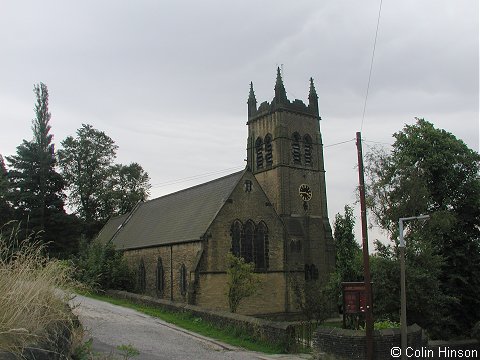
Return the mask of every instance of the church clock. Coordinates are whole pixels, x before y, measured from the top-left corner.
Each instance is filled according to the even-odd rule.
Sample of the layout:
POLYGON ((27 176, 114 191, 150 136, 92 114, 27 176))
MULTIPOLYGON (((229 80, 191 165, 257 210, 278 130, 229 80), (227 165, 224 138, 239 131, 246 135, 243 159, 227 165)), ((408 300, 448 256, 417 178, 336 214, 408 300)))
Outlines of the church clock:
POLYGON ((312 197, 312 192, 310 188, 307 184, 301 184, 299 188, 299 194, 303 201, 310 201, 312 197))

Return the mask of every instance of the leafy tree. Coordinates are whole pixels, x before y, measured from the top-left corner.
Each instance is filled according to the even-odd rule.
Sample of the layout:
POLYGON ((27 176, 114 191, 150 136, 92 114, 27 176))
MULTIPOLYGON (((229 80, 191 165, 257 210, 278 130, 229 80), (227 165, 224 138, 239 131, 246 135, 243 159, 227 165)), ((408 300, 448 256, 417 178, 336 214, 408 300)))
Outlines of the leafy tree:
MULTIPOLYGON (((448 302, 442 306, 444 322, 441 331, 443 336, 448 337, 467 334, 473 326, 474 320, 480 318, 480 240, 480 155, 466 146, 463 142, 444 130, 438 129, 423 119, 417 119, 416 124, 405 126, 403 130, 394 134, 395 140, 391 153, 378 150, 372 152, 367 156, 368 194, 368 204, 377 223, 388 231, 392 240, 397 241, 398 231, 398 221, 400 217, 430 214, 431 218, 424 225, 417 222, 409 222, 406 227, 407 253, 407 277, 409 267, 418 262, 418 276, 421 277, 421 267, 427 265, 432 275, 436 275, 435 267, 439 267, 438 278, 441 292, 448 302)), ((383 248, 382 252, 385 258, 397 259, 397 242, 394 246, 383 248)), ((406 289, 412 293, 412 283, 406 289)), ((417 300, 421 294, 416 292, 417 300)), ((412 311, 412 302, 408 311, 412 311)), ((428 281, 435 280, 431 277, 428 281)))
POLYGON ((138 163, 132 163, 128 165, 117 164, 112 166, 107 186, 107 190, 104 195, 103 210, 105 213, 103 217, 107 218, 110 216, 121 215, 127 213, 132 210, 139 201, 145 201, 149 194, 150 183, 148 175, 138 163))
POLYGON ((21 222, 24 232, 42 232, 42 236, 45 242, 51 242, 50 251, 61 252, 69 251, 76 235, 70 231, 59 232, 60 228, 64 230, 65 224, 71 225, 74 220, 65 213, 64 208, 65 195, 63 194, 64 184, 63 178, 56 170, 56 161, 53 137, 49 123, 51 115, 48 109, 48 90, 45 84, 41 83, 34 86, 34 92, 36 96, 35 117, 32 122, 33 138, 30 142, 25 140, 17 147, 17 154, 6 158, 9 164, 8 176, 11 187, 8 196, 14 210, 14 217, 21 222))
POLYGON ((345 205, 344 210, 344 215, 336 214, 334 225, 334 235, 336 255, 336 270, 340 277, 341 281, 362 281, 362 274, 360 273, 361 261, 361 250, 359 245, 355 240, 354 230, 355 222, 355 218, 353 214, 353 209, 350 205, 345 205))
POLYGON ((227 277, 228 293, 227 293, 230 311, 235 314, 241 301, 246 298, 255 294, 259 285, 259 281, 258 277, 254 272, 254 263, 245 263, 243 258, 234 256, 231 252, 227 256, 227 277))
POLYGON ((133 274, 130 270, 122 252, 115 250, 114 246, 110 243, 106 244, 102 244, 95 240, 89 244, 84 241, 81 245, 81 249, 75 263, 77 269, 76 278, 82 283, 95 290, 101 290, 114 289, 132 291, 134 284, 134 278, 133 274))
POLYGON ((77 130, 76 137, 68 136, 62 143, 63 148, 58 152, 62 173, 68 185, 70 203, 74 206, 76 211, 80 217, 85 223, 86 227, 85 232, 88 238, 92 238, 102 225, 106 219, 106 215, 102 210, 102 205, 104 194, 108 192, 107 186, 111 172, 111 167, 116 156, 117 145, 115 145, 113 140, 103 132, 95 129, 90 125, 83 124, 81 128, 77 130))
MULTIPOLYGON (((445 321, 441 310, 450 300, 442 293, 440 279, 442 258, 436 254, 428 241, 416 238, 412 235, 407 238, 408 244, 406 251, 407 265, 406 269, 407 297, 407 321, 418 324, 429 331, 429 335, 433 338, 441 338, 445 321)), ((374 305, 374 314, 376 319, 398 322, 400 317, 400 266, 397 248, 384 245, 377 241, 376 246, 377 253, 370 258, 373 285, 374 305)))

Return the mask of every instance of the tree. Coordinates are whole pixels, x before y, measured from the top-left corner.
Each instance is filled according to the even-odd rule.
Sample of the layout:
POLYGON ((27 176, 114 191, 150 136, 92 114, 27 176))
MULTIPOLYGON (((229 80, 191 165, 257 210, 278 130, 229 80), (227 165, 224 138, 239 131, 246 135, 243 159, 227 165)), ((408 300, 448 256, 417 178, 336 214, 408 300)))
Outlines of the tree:
MULTIPOLYGON (((442 293, 440 280, 441 268, 443 262, 441 256, 436 254, 429 241, 416 237, 412 234, 407 238, 408 244, 406 251, 407 264, 406 268, 407 298, 407 320, 411 323, 415 323, 428 330, 429 336, 433 338, 441 338, 445 321, 442 311, 450 299, 442 293)), ((370 256, 370 261, 373 285, 374 305, 374 312, 376 320, 388 320, 399 323, 400 318, 400 266, 397 248, 390 245, 386 246, 378 241, 375 242, 376 254, 370 256)))
POLYGON ((80 254, 75 260, 75 265, 77 270, 75 276, 77 280, 94 290, 105 290, 112 289, 132 291, 134 287, 134 277, 132 272, 129 268, 126 260, 121 251, 116 251, 112 243, 102 244, 97 241, 94 241, 89 244, 82 241, 80 254))
POLYGON ((103 210, 105 213, 103 217, 107 217, 114 215, 121 215, 130 212, 139 201, 145 201, 149 194, 150 184, 148 175, 139 164, 134 162, 128 165, 117 164, 112 166, 106 191, 103 198, 103 210))
POLYGON ((254 263, 245 263, 243 258, 234 256, 231 252, 227 256, 227 279, 228 293, 227 293, 230 311, 235 314, 241 301, 246 298, 255 294, 259 285, 259 281, 258 277, 254 272, 254 263))
POLYGON ((8 196, 10 187, 8 179, 8 173, 2 155, 0 155, 0 227, 10 220, 12 220, 11 208, 8 200, 8 196))
POLYGON ((294 276, 291 278, 291 282, 295 304, 304 316, 308 322, 314 321, 318 324, 332 316, 336 311, 333 306, 338 298, 340 280, 337 273, 332 273, 329 281, 325 283, 319 280, 305 280, 294 276))
POLYGON ((95 129, 90 125, 83 124, 81 128, 77 130, 76 137, 69 136, 61 143, 63 148, 58 152, 62 173, 68 185, 69 195, 69 201, 85 224, 86 227, 85 232, 88 238, 92 238, 102 225, 106 219, 106 215, 102 210, 102 205, 111 172, 111 167, 116 156, 116 151, 118 147, 111 138, 101 131, 95 129))
POLYGON ((59 229, 66 223, 71 224, 72 220, 64 211, 64 182, 62 177, 56 170, 56 158, 50 124, 51 115, 48 109, 48 90, 45 84, 41 83, 34 86, 34 92, 36 96, 35 117, 32 122, 33 139, 29 141, 24 140, 17 148, 17 154, 6 158, 9 164, 8 176, 10 189, 8 198, 12 205, 15 219, 19 220, 25 232, 40 231, 45 242, 52 242, 50 250, 56 252, 63 252, 71 247, 72 236, 64 232, 62 235, 67 237, 60 237, 59 229))
POLYGON ((334 225, 334 235, 336 255, 336 270, 340 277, 341 281, 359 281, 362 276, 360 272, 361 260, 361 250, 359 245, 355 240, 354 230, 355 220, 353 213, 353 209, 350 205, 345 205, 344 210, 344 215, 336 214, 334 225))
MULTIPOLYGON (((474 320, 480 318, 480 242, 480 155, 466 146, 463 142, 444 130, 438 129, 423 119, 417 119, 416 124, 405 126, 403 130, 394 134, 395 140, 391 153, 377 150, 367 155, 368 197, 368 204, 377 223, 389 233, 392 240, 397 242, 398 230, 397 220, 401 217, 428 214, 432 217, 424 224, 413 222, 407 223, 406 231, 407 249, 407 268, 419 260, 418 254, 424 256, 424 263, 431 264, 430 270, 439 267, 438 279, 441 285, 441 292, 449 302, 443 306, 444 316, 448 321, 442 325, 442 336, 455 336, 468 333, 472 327, 474 320)), ((391 247, 383 250, 386 255, 397 258, 396 243, 391 247)))

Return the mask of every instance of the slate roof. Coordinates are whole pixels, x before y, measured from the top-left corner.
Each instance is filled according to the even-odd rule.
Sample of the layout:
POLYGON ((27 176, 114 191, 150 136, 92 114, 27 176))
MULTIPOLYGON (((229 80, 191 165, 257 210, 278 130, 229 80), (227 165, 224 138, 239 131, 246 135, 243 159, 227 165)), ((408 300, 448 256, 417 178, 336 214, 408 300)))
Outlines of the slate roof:
POLYGON ((239 181, 245 170, 243 170, 215 180, 160 197, 140 204, 132 211, 131 216, 122 227, 120 231, 116 233, 112 240, 117 249, 131 249, 196 240, 200 240, 239 181))
POLYGON ((129 214, 125 214, 120 216, 110 218, 108 221, 97 236, 96 241, 98 241, 103 244, 105 244, 112 238, 123 223, 127 218, 129 214))

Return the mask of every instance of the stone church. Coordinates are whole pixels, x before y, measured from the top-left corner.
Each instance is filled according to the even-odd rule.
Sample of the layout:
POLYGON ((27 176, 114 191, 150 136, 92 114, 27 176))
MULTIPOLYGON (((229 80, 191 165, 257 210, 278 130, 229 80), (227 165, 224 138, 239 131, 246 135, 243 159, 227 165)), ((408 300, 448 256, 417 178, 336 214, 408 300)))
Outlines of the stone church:
POLYGON ((307 106, 299 99, 289 102, 279 68, 277 71, 274 98, 270 103, 266 101, 257 106, 252 82, 248 99, 248 114, 247 165, 245 169, 212 181, 138 204, 129 214, 110 219, 98 236, 99 241, 113 243, 117 249, 123 251, 130 265, 137 271, 137 290, 146 294, 179 302, 186 302, 207 308, 228 310, 227 292, 226 255, 230 252, 254 264, 262 283, 257 294, 244 300, 238 309, 239 313, 256 315, 297 312, 291 281, 296 278, 308 281, 323 280, 335 267, 334 245, 327 210, 324 161, 317 93, 311 78, 307 106))

